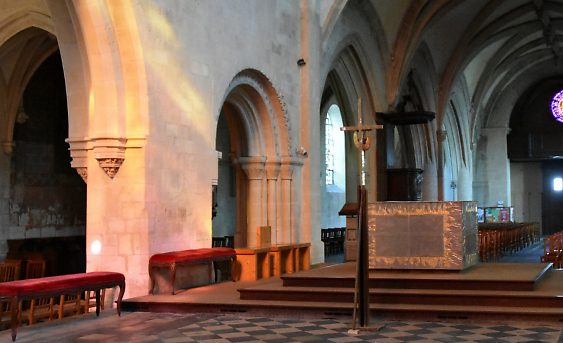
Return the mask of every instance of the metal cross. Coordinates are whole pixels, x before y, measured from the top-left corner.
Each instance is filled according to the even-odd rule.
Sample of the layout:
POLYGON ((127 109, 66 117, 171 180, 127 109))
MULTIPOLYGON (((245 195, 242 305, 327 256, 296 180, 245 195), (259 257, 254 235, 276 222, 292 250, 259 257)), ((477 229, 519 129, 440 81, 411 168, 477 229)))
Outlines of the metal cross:
POLYGON ((356 146, 361 152, 361 185, 364 186, 366 185, 366 181, 367 169, 366 163, 365 152, 370 149, 371 142, 368 136, 368 132, 377 129, 382 129, 384 125, 364 125, 363 122, 362 107, 362 103, 361 98, 358 98, 358 126, 349 126, 341 127, 341 131, 354 131, 354 142, 356 146))

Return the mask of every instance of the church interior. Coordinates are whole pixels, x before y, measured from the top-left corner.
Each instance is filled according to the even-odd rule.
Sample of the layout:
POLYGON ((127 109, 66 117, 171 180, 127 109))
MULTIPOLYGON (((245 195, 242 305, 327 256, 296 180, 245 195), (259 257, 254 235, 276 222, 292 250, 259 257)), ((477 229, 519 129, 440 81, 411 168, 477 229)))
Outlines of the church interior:
MULTIPOLYGON (((126 281, 124 311, 187 312, 294 310, 312 314, 349 314, 355 301, 359 262, 365 258, 370 307, 382 313, 430 318, 484 318, 497 316, 563 322, 563 221, 559 211, 563 203, 563 0, 266 0, 169 1, 149 0, 0 0, 0 282, 103 271, 122 273, 126 281), (37 262, 41 272, 30 271, 37 262)), ((117 297, 116 289, 106 289, 102 300, 109 309, 117 297)), ((88 311, 91 293, 87 292, 73 301, 88 311)), ((10 315, 10 308, 0 306, 2 324, 10 315)))

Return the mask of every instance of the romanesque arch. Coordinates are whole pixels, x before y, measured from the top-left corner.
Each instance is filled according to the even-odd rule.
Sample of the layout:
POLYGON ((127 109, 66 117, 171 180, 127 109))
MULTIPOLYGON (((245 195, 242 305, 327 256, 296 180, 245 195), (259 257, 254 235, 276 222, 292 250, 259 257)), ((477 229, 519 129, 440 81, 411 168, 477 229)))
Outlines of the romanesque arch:
MULTIPOLYGON (((292 205, 293 170, 301 165, 300 159, 290 138, 287 114, 277 92, 268 78, 257 70, 247 69, 237 74, 226 89, 224 100, 218 120, 224 121, 227 131, 217 131, 217 135, 228 132, 230 151, 221 151, 222 159, 226 160, 235 176, 237 201, 235 239, 235 246, 256 246, 257 229, 262 226, 270 226, 272 231, 271 242, 296 242, 297 236, 292 205)), ((215 140, 219 142, 220 136, 215 140)))

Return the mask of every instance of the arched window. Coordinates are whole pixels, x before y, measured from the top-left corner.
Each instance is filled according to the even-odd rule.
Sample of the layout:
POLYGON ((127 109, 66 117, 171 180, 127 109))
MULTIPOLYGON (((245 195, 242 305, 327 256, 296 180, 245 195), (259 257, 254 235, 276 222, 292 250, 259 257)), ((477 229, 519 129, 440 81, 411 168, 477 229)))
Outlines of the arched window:
MULTIPOLYGON (((336 187, 342 192, 345 188, 345 163, 344 140, 344 133, 339 129, 343 126, 340 108, 336 104, 332 104, 329 108, 326 114, 325 121, 325 181, 326 185, 332 185, 336 187)), ((329 187, 329 191, 336 191, 335 187, 329 187)))
POLYGON ((326 173, 326 177, 325 181, 327 185, 334 185, 334 139, 333 126, 329 108, 325 120, 325 159, 326 173))

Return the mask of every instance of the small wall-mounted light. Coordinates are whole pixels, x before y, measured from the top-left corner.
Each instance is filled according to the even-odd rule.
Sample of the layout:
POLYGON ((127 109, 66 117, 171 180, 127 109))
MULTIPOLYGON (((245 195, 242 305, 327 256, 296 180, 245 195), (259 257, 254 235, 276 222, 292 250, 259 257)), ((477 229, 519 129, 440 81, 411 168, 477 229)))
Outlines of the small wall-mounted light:
POLYGON ((102 245, 100 241, 98 240, 94 240, 91 244, 91 251, 93 255, 99 255, 101 251, 102 247, 102 245))
POLYGON ((307 64, 306 63, 304 59, 302 58, 301 58, 297 61, 297 65, 299 66, 303 66, 307 64))

